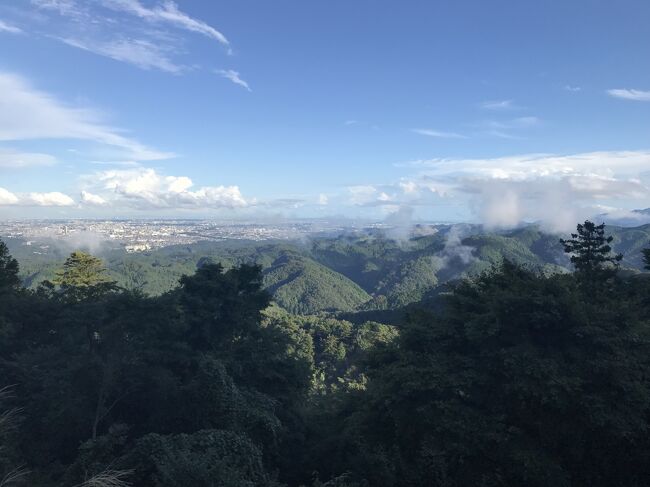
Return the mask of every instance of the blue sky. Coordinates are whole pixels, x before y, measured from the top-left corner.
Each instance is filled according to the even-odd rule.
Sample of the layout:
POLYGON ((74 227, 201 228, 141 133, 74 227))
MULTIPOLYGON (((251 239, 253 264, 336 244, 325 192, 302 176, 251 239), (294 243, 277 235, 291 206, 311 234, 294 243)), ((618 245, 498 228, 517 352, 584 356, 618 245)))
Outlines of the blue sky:
POLYGON ((558 228, 594 212, 618 212, 650 206, 650 28, 650 3, 644 0, 598 1, 390 1, 374 0, 294 1, 16 0, 0 6, 0 217, 219 217, 245 218, 343 215, 379 219, 399 210, 415 219, 481 221, 494 226, 510 226, 522 220, 542 220, 558 228))

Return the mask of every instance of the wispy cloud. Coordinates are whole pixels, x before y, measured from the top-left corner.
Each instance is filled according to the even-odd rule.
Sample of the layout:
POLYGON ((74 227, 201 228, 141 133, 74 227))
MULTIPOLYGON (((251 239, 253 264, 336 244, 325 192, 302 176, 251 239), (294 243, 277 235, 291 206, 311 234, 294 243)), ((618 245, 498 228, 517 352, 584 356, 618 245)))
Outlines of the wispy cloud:
POLYGON ((650 91, 645 91, 633 89, 611 89, 606 91, 610 96, 623 99, 637 101, 650 101, 650 91))
POLYGON ((135 161, 127 161, 129 160, 121 161, 109 161, 97 160, 88 161, 90 164, 104 166, 108 166, 131 167, 138 167, 139 163, 135 161))
POLYGON ((530 127, 535 126, 540 124, 540 118, 533 116, 526 116, 524 117, 519 117, 514 119, 510 121, 510 125, 514 127, 530 127))
POLYGON ((502 139, 513 140, 518 140, 522 139, 522 137, 498 129, 489 129, 484 132, 485 135, 502 139))
POLYGON ((517 109, 521 108, 514 104, 514 100, 510 99, 504 100, 496 100, 486 101, 480 104, 481 108, 488 110, 510 110, 517 109))
POLYGON ((168 0, 161 2, 153 8, 148 8, 144 6, 137 0, 102 0, 102 3, 109 8, 130 13, 150 22, 161 22, 168 23, 178 28, 201 34, 216 40, 224 46, 229 46, 230 44, 227 38, 219 31, 205 22, 194 18, 179 10, 178 6, 175 2, 168 0))
POLYGON ((513 140, 522 138, 516 133, 522 130, 540 125, 541 122, 539 118, 534 116, 526 116, 507 120, 487 120, 478 124, 478 127, 482 129, 482 134, 494 137, 513 140))
POLYGON ((29 152, 24 152, 6 148, 0 148, 0 168, 24 168, 40 166, 50 166, 56 164, 56 158, 48 154, 29 152))
POLYGON ((429 137, 440 138, 462 139, 466 139, 467 136, 458 133, 441 131, 429 129, 411 129, 412 132, 429 137))
POLYGON ((19 28, 13 25, 0 20, 0 32, 5 32, 13 34, 19 34, 23 32, 22 29, 19 28))
POLYGON ((72 139, 85 140, 119 148, 125 159, 140 160, 155 160, 175 157, 172 153, 158 151, 122 134, 119 130, 101 123, 99 114, 87 108, 76 108, 65 105, 49 94, 35 89, 24 79, 14 74, 0 73, 0 141, 11 141, 37 139, 72 139))
MULTIPOLYGON (((178 74, 189 70, 185 63, 179 62, 180 57, 189 55, 190 33, 195 33, 216 41, 227 49, 227 53, 231 54, 230 42, 223 34, 211 25, 180 10, 177 4, 170 0, 163 0, 147 5, 138 0, 32 0, 32 4, 38 7, 43 14, 60 16, 48 23, 47 27, 41 26, 40 31, 47 37, 61 41, 70 46, 149 70, 154 69, 174 74, 178 74)), ((198 63, 194 61, 188 64, 196 67, 198 63)))
POLYGON ((579 86, 576 86, 568 84, 563 87, 563 88, 565 91, 574 92, 578 92, 582 90, 583 89, 579 86))
POLYGON ((379 125, 365 121, 353 119, 350 119, 343 122, 343 125, 347 127, 364 127, 369 128, 374 131, 379 131, 382 129, 379 125))
POLYGON ((77 2, 77 0, 31 0, 32 4, 41 9, 55 11, 60 15, 72 18, 78 20, 87 19, 89 16, 84 7, 77 2))
POLYGON ((129 63, 146 70, 152 69, 156 69, 167 72, 177 74, 183 71, 184 67, 176 64, 169 59, 163 49, 159 46, 150 41, 139 39, 123 39, 106 42, 88 42, 77 39, 69 38, 62 38, 61 41, 71 46, 114 59, 115 60, 129 63))
POLYGON ((241 86, 250 92, 252 91, 247 82, 240 77, 240 73, 234 70, 229 69, 229 70, 218 69, 214 71, 214 72, 224 78, 229 80, 235 84, 241 86))

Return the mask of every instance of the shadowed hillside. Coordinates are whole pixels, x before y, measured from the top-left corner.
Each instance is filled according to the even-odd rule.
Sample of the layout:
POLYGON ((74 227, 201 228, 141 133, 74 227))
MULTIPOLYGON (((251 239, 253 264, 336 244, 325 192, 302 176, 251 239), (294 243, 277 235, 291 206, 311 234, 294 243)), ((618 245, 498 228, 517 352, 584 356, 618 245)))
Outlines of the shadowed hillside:
MULTIPOLYGON (((559 243, 560 236, 547 233, 534 225, 501 232, 485 232, 478 226, 462 225, 456 226, 442 225, 434 228, 433 233, 404 240, 394 240, 377 233, 314 238, 309 242, 253 242, 247 241, 201 242, 190 245, 164 247, 154 251, 127 254, 122 249, 104 249, 100 254, 106 260, 109 273, 120 286, 154 295, 160 295, 174 288, 182 275, 191 273, 203 262, 219 262, 227 269, 246 263, 254 263, 263 267, 264 285, 280 306, 293 313, 311 314, 323 311, 343 312, 402 308, 436 293, 436 288, 444 283, 468 276, 475 276, 506 260, 551 274, 566 272, 571 266, 559 243)), ((65 256, 65 249, 53 241, 48 242, 47 250, 24 245, 20 240, 9 240, 10 248, 21 264, 21 275, 26 286, 33 288, 45 279, 52 279, 65 256)), ((641 251, 650 242, 650 225, 630 228, 611 227, 613 249, 625 255, 621 267, 636 272, 643 267, 641 251)))

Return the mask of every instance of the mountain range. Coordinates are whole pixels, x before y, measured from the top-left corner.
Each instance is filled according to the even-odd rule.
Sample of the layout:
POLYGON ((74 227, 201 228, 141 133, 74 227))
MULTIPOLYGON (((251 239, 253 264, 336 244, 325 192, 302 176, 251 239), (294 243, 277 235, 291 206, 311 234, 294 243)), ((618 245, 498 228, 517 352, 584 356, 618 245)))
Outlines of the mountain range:
MULTIPOLYGON (((312 314, 322 312, 363 312, 398 309, 436 294, 445 282, 479 274, 505 259, 548 273, 565 272, 570 269, 570 262, 559 241, 561 235, 547 233, 535 225, 499 232, 488 232, 475 225, 438 225, 425 232, 415 232, 411 238, 399 240, 388 238, 383 232, 355 232, 334 237, 319 237, 293 242, 280 241, 256 242, 247 241, 199 242, 191 245, 171 246, 142 253, 128 253, 121 249, 99 249, 96 253, 104 259, 111 275, 121 286, 155 295, 171 290, 183 274, 192 274, 198 265, 207 260, 220 263, 227 268, 244 263, 255 263, 263 268, 263 285, 272 295, 277 305, 294 314, 312 314)), ((6 239, 11 251, 21 264, 21 276, 27 286, 35 287, 44 280, 52 279, 69 252, 55 241, 47 241, 43 251, 36 252, 21 239, 6 239)), ((622 268, 629 272, 637 273, 643 270, 641 250, 650 246, 650 224, 634 227, 609 226, 607 230, 614 238, 612 245, 614 250, 623 254, 622 268)))

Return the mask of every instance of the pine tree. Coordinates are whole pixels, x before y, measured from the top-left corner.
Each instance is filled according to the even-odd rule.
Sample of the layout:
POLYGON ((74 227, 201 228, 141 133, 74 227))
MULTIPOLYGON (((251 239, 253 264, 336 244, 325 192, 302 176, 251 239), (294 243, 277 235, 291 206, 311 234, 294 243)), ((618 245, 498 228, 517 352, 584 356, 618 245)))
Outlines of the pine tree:
POLYGON ((76 301, 99 296, 117 289, 116 283, 105 275, 106 269, 101 259, 80 251, 75 251, 68 258, 63 265, 63 269, 57 272, 57 276, 53 281, 54 284, 59 286, 66 296, 71 299, 76 301))
POLYGON ((20 287, 20 280, 18 276, 19 268, 18 262, 9 254, 8 248, 4 242, 0 241, 0 290, 7 289, 14 289, 20 287))
POLYGON ((566 253, 570 253, 572 262, 579 277, 584 277, 589 283, 607 279, 615 274, 623 257, 622 254, 612 254, 611 244, 613 236, 605 236, 605 223, 597 225, 588 220, 581 224, 577 224, 577 233, 571 233, 572 238, 567 240, 561 239, 560 242, 563 246, 566 253))

